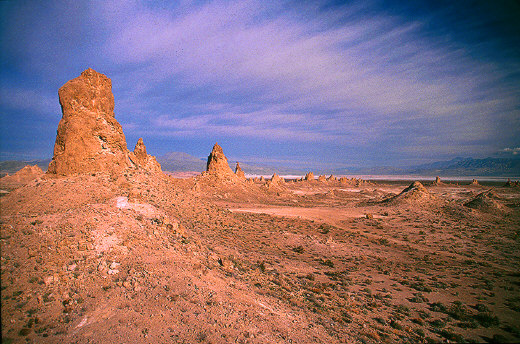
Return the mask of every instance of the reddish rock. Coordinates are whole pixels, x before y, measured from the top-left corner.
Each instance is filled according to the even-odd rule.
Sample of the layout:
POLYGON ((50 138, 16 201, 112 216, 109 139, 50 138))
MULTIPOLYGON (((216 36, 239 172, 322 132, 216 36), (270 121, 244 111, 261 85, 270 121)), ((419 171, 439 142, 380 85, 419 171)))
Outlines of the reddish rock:
POLYGON ((274 173, 270 180, 272 184, 279 184, 285 182, 285 180, 275 173, 274 173))
POLYGON ((234 174, 229 166, 228 161, 226 157, 223 152, 223 149, 216 143, 213 148, 212 151, 208 157, 207 164, 207 168, 206 170, 207 174, 219 177, 234 177, 234 174))
POLYGON ((54 155, 48 169, 48 174, 68 175, 98 172, 106 172, 114 174, 120 173, 129 167, 128 152, 126 141, 122 128, 115 118, 114 111, 114 98, 112 92, 111 80, 106 76, 91 69, 87 69, 78 77, 69 81, 59 89, 59 99, 62 109, 62 118, 59 123, 54 150, 54 155))
POLYGON ((308 181, 312 181, 314 180, 314 176, 313 172, 310 172, 305 175, 305 180, 308 181))
POLYGON ((239 162, 237 162, 236 165, 235 171, 235 175, 240 178, 243 179, 245 178, 245 174, 241 168, 239 164, 239 162))
POLYGON ((33 166, 27 165, 12 175, 7 175, 0 179, 2 184, 12 184, 12 186, 26 184, 31 181, 43 175, 44 173, 42 169, 36 165, 33 166))
POLYGON ((327 180, 325 175, 321 175, 318 177, 318 181, 321 182, 326 182, 326 180, 327 180))
POLYGON ((134 149, 134 151, 129 153, 129 160, 133 163, 135 168, 139 168, 151 172, 162 172, 160 164, 157 162, 155 157, 148 154, 142 138, 139 139, 134 149))

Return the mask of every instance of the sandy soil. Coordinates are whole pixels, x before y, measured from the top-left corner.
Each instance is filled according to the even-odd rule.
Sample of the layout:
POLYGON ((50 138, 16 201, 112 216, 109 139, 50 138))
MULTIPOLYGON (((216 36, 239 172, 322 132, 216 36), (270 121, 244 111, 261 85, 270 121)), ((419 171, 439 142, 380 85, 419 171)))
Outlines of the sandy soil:
POLYGON ((358 187, 331 182, 293 182, 267 187, 261 183, 221 182, 199 176, 188 178, 131 173, 116 178, 104 175, 36 179, 1 197, 1 259, 2 343, 305 343, 520 342, 520 189, 495 187, 493 201, 474 208, 463 205, 488 188, 468 185, 425 186, 429 195, 418 194, 410 198, 395 198, 408 184, 364 184, 358 187))

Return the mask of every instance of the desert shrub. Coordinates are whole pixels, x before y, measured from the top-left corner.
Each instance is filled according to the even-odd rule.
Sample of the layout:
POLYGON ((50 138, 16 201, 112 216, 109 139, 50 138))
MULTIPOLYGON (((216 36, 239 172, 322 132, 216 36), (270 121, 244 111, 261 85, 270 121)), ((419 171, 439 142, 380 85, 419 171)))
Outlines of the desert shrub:
POLYGON ((300 254, 304 252, 304 250, 303 246, 299 245, 301 246, 299 246, 292 248, 293 251, 297 253, 301 253, 300 254))
POLYGON ((454 333, 448 330, 444 329, 445 330, 441 330, 439 334, 443 337, 451 341, 461 343, 465 342, 464 337, 459 334, 454 333))
POLYGON ((499 321, 498 317, 494 316, 490 313, 484 312, 482 312, 475 315, 474 314, 474 319, 480 323, 480 325, 487 328, 493 326, 497 326, 499 325, 499 321))
POLYGON ((330 267, 334 267, 334 263, 329 259, 325 260, 320 259, 320 264, 323 265, 330 267))
POLYGON ((441 303, 440 302, 430 303, 430 310, 436 312, 446 313, 447 311, 446 307, 441 303))
POLYGON ((402 325, 398 322, 394 320, 393 319, 390 323, 390 326, 395 329, 397 330, 401 330, 403 329, 402 325))

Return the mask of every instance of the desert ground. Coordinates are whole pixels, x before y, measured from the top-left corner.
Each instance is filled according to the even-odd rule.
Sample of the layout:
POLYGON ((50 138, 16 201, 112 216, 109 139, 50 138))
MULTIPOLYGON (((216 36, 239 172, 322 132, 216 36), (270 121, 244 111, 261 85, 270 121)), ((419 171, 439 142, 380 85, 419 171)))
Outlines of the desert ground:
POLYGON ((1 253, 2 343, 357 343, 520 342, 520 188, 512 187, 441 183, 409 186, 410 180, 394 183, 327 180, 267 181, 239 179, 220 179, 208 174, 178 178, 162 174, 133 171, 115 175, 99 173, 62 177, 45 174, 14 182, 5 179, 1 186, 1 253))

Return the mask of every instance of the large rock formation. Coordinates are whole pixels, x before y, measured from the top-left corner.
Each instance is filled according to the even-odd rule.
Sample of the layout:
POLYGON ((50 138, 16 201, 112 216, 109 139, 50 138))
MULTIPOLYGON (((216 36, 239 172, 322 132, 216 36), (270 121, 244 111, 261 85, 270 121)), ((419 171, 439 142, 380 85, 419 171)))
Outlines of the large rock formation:
POLYGON ((158 173, 156 172, 162 172, 160 164, 157 161, 155 157, 148 154, 142 138, 139 138, 137 143, 134 149, 134 151, 129 153, 129 158, 136 168, 140 168, 150 172, 158 173))
POLYGON ((216 142, 213 147, 212 151, 208 157, 206 170, 207 174, 212 175, 217 177, 221 177, 225 178, 236 177, 229 166, 228 161, 226 157, 223 152, 222 148, 216 142))
POLYGON ((49 174, 67 175, 98 172, 119 173, 129 167, 128 152, 126 141, 122 128, 115 118, 114 111, 114 99, 111 88, 111 80, 106 76, 91 69, 87 69, 78 77, 69 81, 59 89, 59 99, 62 109, 62 118, 59 122, 54 150, 54 155, 48 169, 49 174))
POLYGON ((245 174, 241 168, 239 164, 239 162, 236 163, 235 174, 236 176, 242 179, 245 179, 245 174))
POLYGON ((308 172, 305 176, 305 180, 308 181, 312 181, 314 180, 314 176, 313 172, 308 172))

